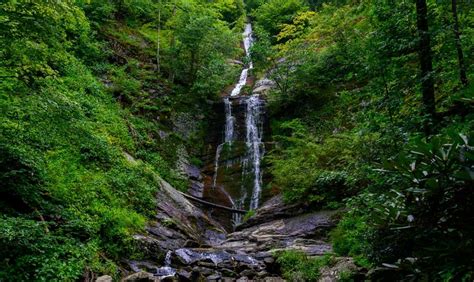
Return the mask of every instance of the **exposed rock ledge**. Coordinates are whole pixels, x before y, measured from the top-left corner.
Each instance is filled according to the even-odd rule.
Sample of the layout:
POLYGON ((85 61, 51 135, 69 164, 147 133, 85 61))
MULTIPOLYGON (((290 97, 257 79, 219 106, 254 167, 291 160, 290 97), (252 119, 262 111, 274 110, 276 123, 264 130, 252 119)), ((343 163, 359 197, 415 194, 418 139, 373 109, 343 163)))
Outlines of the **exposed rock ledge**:
POLYGON ((135 238, 148 257, 146 261, 127 261, 130 271, 124 281, 239 281, 283 281, 279 276, 279 269, 273 256, 273 251, 293 249, 300 250, 312 256, 318 256, 331 251, 331 247, 326 241, 327 231, 335 225, 334 212, 326 211, 304 213, 304 207, 285 205, 280 197, 272 198, 258 210, 254 218, 241 226, 235 232, 227 234, 219 224, 208 217, 161 178, 156 178, 160 185, 157 201, 158 210, 156 220, 148 225, 147 234, 136 235, 135 238))

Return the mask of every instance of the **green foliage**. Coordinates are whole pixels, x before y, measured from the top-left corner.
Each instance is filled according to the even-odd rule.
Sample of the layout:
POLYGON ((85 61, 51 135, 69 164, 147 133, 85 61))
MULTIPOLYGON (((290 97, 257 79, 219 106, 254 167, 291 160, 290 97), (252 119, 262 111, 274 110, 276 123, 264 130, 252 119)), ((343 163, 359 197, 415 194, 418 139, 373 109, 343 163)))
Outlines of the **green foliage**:
POLYGON ((255 210, 249 210, 244 216, 243 221, 245 222, 249 220, 250 218, 256 214, 255 210))
POLYGON ((333 258, 330 254, 319 258, 310 258, 306 256, 303 252, 291 250, 286 251, 276 252, 277 261, 281 268, 284 278, 293 281, 316 281, 320 275, 320 269, 325 266, 333 264, 333 258))
MULTIPOLYGON (((283 24, 287 24, 291 22, 293 18, 298 12, 306 10, 307 8, 304 0, 269 0, 271 1, 266 1, 255 10, 253 11, 252 16, 255 17, 257 24, 263 28, 268 34, 273 37, 277 35, 280 31, 283 24)), ((275 42, 275 38, 271 41, 275 42)))
POLYGON ((372 148, 367 147, 377 139, 377 135, 369 136, 360 136, 356 134, 342 134, 330 135, 325 138, 317 138, 309 133, 305 125, 298 120, 281 123, 278 131, 285 135, 276 136, 283 148, 273 152, 271 160, 274 183, 280 187, 286 200, 291 202, 296 201, 305 201, 311 203, 324 205, 335 201, 339 201, 358 192, 358 180, 363 171, 362 164, 357 161, 365 155, 373 153, 372 148))
POLYGON ((95 256, 98 249, 96 242, 90 242, 84 243, 61 235, 55 232, 48 231, 48 225, 33 220, 3 217, 0 221, 0 228, 3 232, 0 236, 2 259, 2 270, 0 273, 0 279, 7 281, 11 281, 15 280, 20 281, 30 280, 41 281, 70 281, 74 280, 82 274, 84 269, 87 264, 91 265, 98 262, 99 258, 95 256))
POLYGON ((244 14, 245 13, 244 8, 244 4, 242 0, 219 0, 214 3, 214 4, 216 8, 221 15, 223 20, 229 23, 231 23, 232 26, 237 24, 239 20, 244 14))
POLYGON ((338 254, 355 256, 362 265, 369 263, 394 263, 408 273, 422 269, 419 275, 431 278, 442 277, 456 279, 472 274, 472 241, 460 239, 472 237, 472 228, 463 223, 470 220, 472 211, 470 204, 473 195, 470 189, 473 180, 472 175, 473 162, 471 138, 464 135, 451 134, 433 137, 429 142, 414 140, 411 145, 394 159, 386 164, 386 169, 369 192, 364 193, 350 201, 348 205, 351 209, 333 233, 334 249, 338 254), (376 185, 385 186, 382 191, 376 185), (406 258, 418 258, 412 262, 406 258))

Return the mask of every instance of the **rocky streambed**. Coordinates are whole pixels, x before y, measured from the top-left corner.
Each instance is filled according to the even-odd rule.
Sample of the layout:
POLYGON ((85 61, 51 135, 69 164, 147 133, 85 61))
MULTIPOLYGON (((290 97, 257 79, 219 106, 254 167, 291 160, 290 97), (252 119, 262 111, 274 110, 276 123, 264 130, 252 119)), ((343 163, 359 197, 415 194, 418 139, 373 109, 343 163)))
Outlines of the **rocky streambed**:
POLYGON ((261 206, 251 219, 240 225, 232 232, 226 232, 219 223, 210 218, 199 208, 163 180, 159 179, 160 187, 158 198, 158 210, 155 221, 150 223, 145 234, 138 234, 133 237, 146 256, 143 260, 124 260, 124 281, 283 281, 278 264, 274 256, 275 252, 282 250, 300 250, 311 256, 319 256, 331 251, 331 247, 327 240, 328 231, 336 225, 335 211, 324 211, 305 213, 305 207, 296 205, 290 206, 283 203, 281 196, 275 196, 261 206))

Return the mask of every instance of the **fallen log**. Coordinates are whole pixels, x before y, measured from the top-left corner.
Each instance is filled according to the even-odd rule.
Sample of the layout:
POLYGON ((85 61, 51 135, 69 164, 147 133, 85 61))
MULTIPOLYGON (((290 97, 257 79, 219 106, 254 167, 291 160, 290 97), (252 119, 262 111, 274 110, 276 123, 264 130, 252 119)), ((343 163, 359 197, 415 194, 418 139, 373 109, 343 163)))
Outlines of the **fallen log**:
POLYGON ((249 211, 244 210, 236 209, 229 207, 213 203, 206 201, 201 199, 182 192, 180 191, 178 191, 179 193, 188 199, 192 200, 205 205, 229 211, 235 213, 245 214, 249 211))

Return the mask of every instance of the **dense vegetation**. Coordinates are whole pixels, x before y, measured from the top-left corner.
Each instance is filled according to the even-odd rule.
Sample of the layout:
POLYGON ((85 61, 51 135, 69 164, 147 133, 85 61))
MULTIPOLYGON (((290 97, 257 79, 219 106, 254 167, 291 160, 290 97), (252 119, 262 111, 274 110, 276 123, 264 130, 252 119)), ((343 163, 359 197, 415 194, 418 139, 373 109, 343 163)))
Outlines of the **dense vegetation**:
MULTIPOLYGON (((274 177, 272 185, 281 189, 287 201, 304 201, 316 209, 345 207, 348 211, 332 235, 335 253, 354 256, 358 264, 367 268, 385 265, 392 268, 391 279, 472 280, 474 274, 473 229, 467 222, 473 222, 473 125, 472 112, 474 88, 472 84, 473 74, 474 5, 467 1, 292 1, 248 1, 258 40, 253 49, 253 55, 260 72, 264 72, 277 83, 277 88, 269 97, 273 134, 278 146, 268 159, 274 177)), ((301 268, 304 273, 308 263, 303 263, 301 268)))
MULTIPOLYGON (((119 259, 140 257, 130 238, 154 215, 158 175, 182 190, 188 185, 177 167, 184 158, 198 164, 208 120, 212 113, 210 102, 219 99, 218 93, 238 77, 238 69, 225 61, 243 55, 238 42, 247 16, 253 21, 256 43, 252 48, 253 75, 273 79, 277 86, 268 96, 272 135, 277 144, 265 161, 273 176, 270 187, 280 189, 288 202, 304 202, 314 209, 343 209, 341 222, 331 235, 336 255, 354 257, 358 265, 370 269, 385 265, 394 280, 474 280, 473 156, 474 4, 470 1, 290 0, 240 0, 104 0, 24 1, 5 0, 0 4, 0 281, 74 281, 95 273, 119 276, 119 259)), ((295 252, 281 253, 278 260, 287 279, 314 280, 319 276, 318 269, 331 262, 331 256, 315 260, 295 252)))
POLYGON ((210 107, 206 100, 216 100, 218 92, 233 80, 237 73, 224 61, 239 54, 238 41, 244 20, 243 3, 239 1, 154 1, 147 0, 79 1, 3 1, 0 5, 0 228, 0 281, 73 281, 92 272, 118 275, 117 264, 120 258, 138 256, 131 242, 131 234, 143 229, 147 220, 155 215, 156 175, 161 176, 178 188, 186 187, 185 179, 175 170, 180 158, 196 159, 202 144, 210 107))

